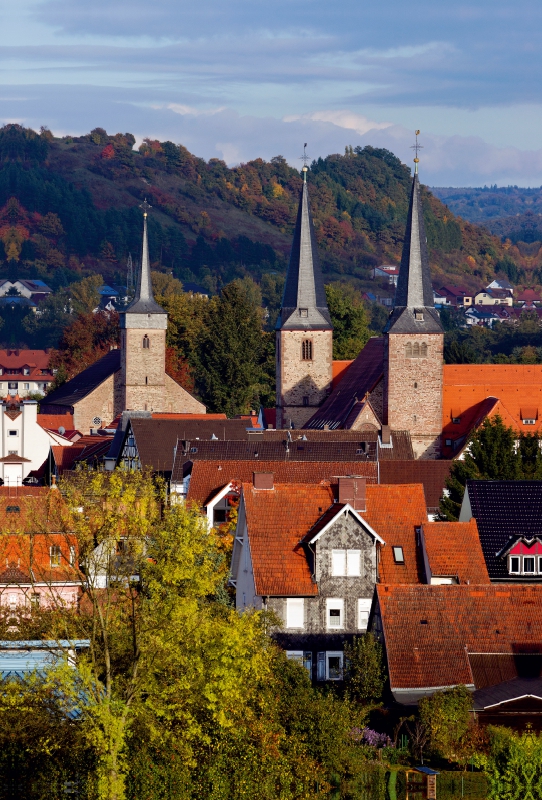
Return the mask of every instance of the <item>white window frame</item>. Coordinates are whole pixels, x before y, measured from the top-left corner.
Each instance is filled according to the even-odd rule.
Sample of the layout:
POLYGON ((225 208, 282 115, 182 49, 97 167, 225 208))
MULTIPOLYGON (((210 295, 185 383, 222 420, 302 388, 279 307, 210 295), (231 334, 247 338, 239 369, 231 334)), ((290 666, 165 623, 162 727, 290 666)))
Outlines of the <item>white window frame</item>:
POLYGON ((299 651, 287 650, 286 655, 289 660, 295 661, 305 668, 308 672, 310 677, 312 677, 312 651, 299 651))
POLYGON ((60 545, 50 545, 50 563, 51 567, 60 567, 61 563, 62 553, 60 545))
MULTIPOLYGON (((329 630, 340 630, 344 628, 344 599, 340 598, 326 598, 326 628, 329 630), (340 612, 338 625, 331 625, 331 617, 330 612, 333 611, 339 610, 340 612)), ((332 619, 336 619, 335 615, 332 619)))
POLYGON ((536 558, 533 554, 533 556, 523 556, 522 562, 522 573, 526 575, 532 575, 536 574, 536 558), (525 563, 527 559, 531 560, 532 558, 533 564, 533 569, 528 571, 525 568, 525 563))
POLYGON ((343 679, 344 671, 344 653, 341 651, 326 651, 325 658, 326 676, 326 680, 332 680, 334 681, 343 679), (336 677, 330 677, 329 662, 330 658, 335 658, 338 657, 340 661, 340 676, 336 677))
POLYGON ((512 555, 510 556, 509 557, 509 573, 512 574, 520 574, 521 572, 521 556, 512 555), (517 559, 518 568, 517 569, 512 569, 512 563, 513 559, 517 559))
POLYGON ((304 629, 304 614, 305 610, 304 603, 304 598, 286 598, 286 628, 291 629, 304 629))
POLYGON ((332 549, 331 554, 331 573, 332 577, 341 577, 346 576, 347 552, 345 549, 332 549))
POLYGON ((394 559, 394 563, 399 564, 403 564, 405 563, 404 552, 403 547, 398 545, 396 546, 392 546, 393 555, 394 559), (400 551, 400 558, 398 557, 399 553, 396 553, 396 551, 400 551))
POLYGON ((363 631, 367 631, 368 627, 368 623, 371 606, 372 602, 371 598, 358 598, 358 621, 358 630, 363 631))
POLYGON ((361 550, 357 549, 348 549, 346 552, 346 575, 349 577, 361 577, 361 556, 362 558, 361 550))

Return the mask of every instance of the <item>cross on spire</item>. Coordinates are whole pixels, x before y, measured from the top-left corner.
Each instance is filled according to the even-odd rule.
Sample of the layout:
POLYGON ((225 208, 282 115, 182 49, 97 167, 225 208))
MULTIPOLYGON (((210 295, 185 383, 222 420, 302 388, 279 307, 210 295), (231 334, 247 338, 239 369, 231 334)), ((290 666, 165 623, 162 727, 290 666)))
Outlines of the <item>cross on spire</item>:
POLYGON ((419 160, 418 154, 419 150, 423 149, 423 146, 418 143, 418 135, 420 134, 420 130, 415 130, 415 144, 410 147, 415 150, 415 156, 414 160, 415 166, 415 174, 419 173, 418 172, 418 168, 419 160))
POLYGON ((144 210, 143 211, 145 217, 147 216, 148 212, 152 207, 147 201, 146 196, 143 202, 139 207, 144 210))
POLYGON ((304 143, 304 150, 303 154, 300 158, 303 162, 303 167, 302 169, 304 182, 306 183, 306 178, 308 170, 307 162, 309 161, 309 157, 306 152, 307 143, 304 143))

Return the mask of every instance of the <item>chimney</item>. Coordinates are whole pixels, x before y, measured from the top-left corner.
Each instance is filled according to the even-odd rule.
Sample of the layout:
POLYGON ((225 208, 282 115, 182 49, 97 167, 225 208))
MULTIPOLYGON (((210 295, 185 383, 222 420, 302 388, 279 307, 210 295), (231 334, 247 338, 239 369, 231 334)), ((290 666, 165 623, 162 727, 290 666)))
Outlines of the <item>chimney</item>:
POLYGON ((273 490, 274 486, 274 473, 270 472, 253 472, 253 484, 255 489, 262 490, 273 490))
POLYGON ((383 425, 381 431, 381 441, 383 445, 389 445, 391 442, 391 433, 390 426, 388 425, 383 425))
POLYGON ((338 478, 339 492, 339 503, 344 504, 348 503, 354 510, 361 511, 366 511, 366 478, 343 476, 338 478))

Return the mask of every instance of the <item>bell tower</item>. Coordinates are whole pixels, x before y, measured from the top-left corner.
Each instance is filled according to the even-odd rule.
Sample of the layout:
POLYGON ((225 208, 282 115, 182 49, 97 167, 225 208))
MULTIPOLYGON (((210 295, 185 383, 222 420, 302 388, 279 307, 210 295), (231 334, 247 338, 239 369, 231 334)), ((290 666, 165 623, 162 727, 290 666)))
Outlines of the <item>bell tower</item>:
POLYGON ((326 299, 309 201, 307 182, 308 166, 303 166, 303 180, 293 241, 281 309, 276 328, 276 428, 292 427, 302 428, 330 393, 332 380, 332 326, 326 299))
POLYGON ((143 239, 141 269, 134 299, 121 316, 121 366, 115 404, 116 410, 158 411, 162 410, 166 401, 166 382, 165 363, 167 312, 154 301, 151 280, 147 231, 147 216, 150 206, 145 199, 143 205, 143 239))
POLYGON ((392 430, 409 430, 416 458, 435 458, 439 457, 442 420, 443 355, 444 332, 434 304, 419 182, 417 148, 416 144, 415 173, 413 178, 404 244, 393 312, 385 329, 384 380, 384 420, 392 430))

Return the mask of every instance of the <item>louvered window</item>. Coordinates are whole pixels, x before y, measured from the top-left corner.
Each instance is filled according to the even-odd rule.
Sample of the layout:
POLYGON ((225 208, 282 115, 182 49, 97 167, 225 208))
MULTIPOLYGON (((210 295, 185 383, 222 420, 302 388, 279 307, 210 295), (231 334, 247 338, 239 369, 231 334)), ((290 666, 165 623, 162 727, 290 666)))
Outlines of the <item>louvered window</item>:
POLYGON ((150 347, 150 342, 149 338, 147 334, 145 334, 144 338, 143 336, 143 341, 142 343, 143 349, 149 349, 150 347))
POLYGON ((302 343, 302 360, 309 361, 313 359, 313 345, 312 340, 305 339, 302 343))

